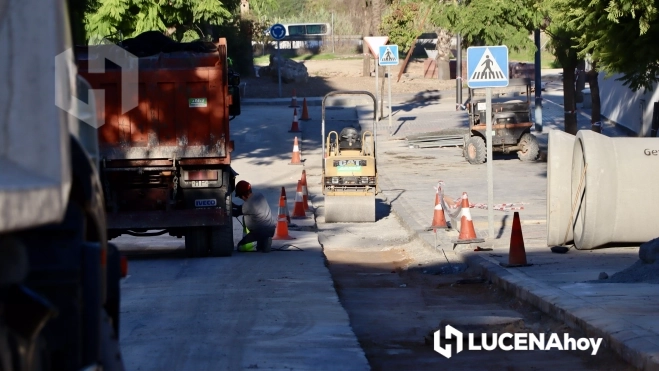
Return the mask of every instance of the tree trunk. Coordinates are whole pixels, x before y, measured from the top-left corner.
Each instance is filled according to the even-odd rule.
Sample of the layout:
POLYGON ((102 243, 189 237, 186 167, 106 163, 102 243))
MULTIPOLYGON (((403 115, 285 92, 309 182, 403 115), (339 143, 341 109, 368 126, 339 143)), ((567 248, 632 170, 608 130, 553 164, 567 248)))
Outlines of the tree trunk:
POLYGON ((450 58, 452 54, 451 47, 451 42, 452 36, 446 30, 442 29, 436 29, 435 31, 438 37, 437 38, 436 49, 437 51, 436 64, 438 71, 438 80, 451 80, 450 71, 450 58))
POLYGON ((585 74, 585 60, 580 60, 577 64, 578 74, 575 78, 576 82, 575 103, 583 103, 583 94, 582 92, 585 88, 586 77, 585 74))
POLYGON ((571 134, 576 135, 578 129, 576 112, 575 91, 575 73, 576 63, 569 65, 563 64, 563 79, 564 101, 564 112, 565 126, 564 131, 571 134))
POLYGON ((364 1, 362 11, 363 9, 363 22, 361 23, 362 29, 361 28, 362 42, 363 64, 363 68, 362 77, 370 77, 371 68, 370 67, 370 51, 368 46, 363 39, 364 37, 371 36, 370 31, 370 22, 372 2, 368 0, 364 1))
POLYGON ((598 79, 598 71, 596 66, 596 62, 593 62, 591 70, 587 72, 587 77, 590 88, 592 101, 591 129, 591 130, 601 132, 601 106, 599 86, 598 79))

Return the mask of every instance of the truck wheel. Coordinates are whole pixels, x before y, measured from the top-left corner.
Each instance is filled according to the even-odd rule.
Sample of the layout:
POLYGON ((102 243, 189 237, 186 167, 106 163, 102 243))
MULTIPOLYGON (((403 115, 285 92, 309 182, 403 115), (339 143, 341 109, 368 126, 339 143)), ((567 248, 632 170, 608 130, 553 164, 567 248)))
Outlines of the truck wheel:
POLYGON ((539 153, 539 145, 536 137, 529 133, 525 133, 520 137, 519 145, 522 149, 517 152, 518 156, 521 161, 534 161, 538 159, 539 153))
MULTIPOLYGON (((223 226, 211 227, 209 235, 210 241, 210 250, 211 256, 218 257, 228 257, 232 255, 234 249, 232 215, 232 195, 230 191, 224 191, 224 204, 229 222, 223 226)), ((228 187, 230 180, 230 173, 225 171, 226 179, 223 183, 227 184, 227 189, 231 189, 228 187)))
POLYGON ((200 257, 205 257, 208 255, 208 251, 209 241, 208 242, 209 235, 208 230, 204 227, 193 227, 187 229, 185 239, 185 248, 187 256, 191 258, 200 257))
POLYGON ((486 149, 484 139, 478 136, 471 136, 467 141, 464 150, 464 156, 470 164, 481 164, 485 162, 486 158, 486 149))
POLYGON ((226 226, 214 227, 210 227, 210 248, 211 256, 218 257, 228 257, 232 255, 234 249, 233 238, 233 229, 232 225, 224 225, 226 226))

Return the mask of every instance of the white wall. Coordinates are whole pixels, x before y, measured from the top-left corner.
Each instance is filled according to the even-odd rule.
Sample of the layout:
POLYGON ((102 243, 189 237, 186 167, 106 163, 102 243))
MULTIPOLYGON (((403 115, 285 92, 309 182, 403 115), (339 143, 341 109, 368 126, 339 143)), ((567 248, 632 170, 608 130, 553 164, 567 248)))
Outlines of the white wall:
POLYGON ((654 91, 648 91, 641 89, 635 92, 623 85, 623 82, 615 80, 622 75, 617 74, 605 79, 605 73, 600 73, 598 77, 600 90, 601 106, 601 112, 603 116, 631 130, 641 136, 649 136, 650 133, 654 102, 659 101, 659 93, 657 84, 654 85, 654 91))

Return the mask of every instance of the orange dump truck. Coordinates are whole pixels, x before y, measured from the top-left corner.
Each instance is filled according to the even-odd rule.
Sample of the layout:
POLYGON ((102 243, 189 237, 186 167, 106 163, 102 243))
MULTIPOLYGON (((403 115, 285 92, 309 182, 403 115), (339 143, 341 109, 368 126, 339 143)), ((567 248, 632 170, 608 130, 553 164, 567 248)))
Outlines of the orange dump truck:
POLYGON ((143 57, 122 58, 122 64, 111 58, 125 52, 116 45, 102 45, 76 48, 76 57, 79 73, 88 80, 92 88, 104 94, 97 94, 99 157, 107 214, 108 237, 113 238, 125 234, 136 236, 150 236, 166 234, 180 238, 185 236, 185 249, 189 257, 216 256, 231 256, 233 249, 233 233, 231 215, 232 195, 236 174, 231 168, 231 153, 234 145, 230 138, 229 121, 241 113, 238 91, 239 76, 228 69, 226 41, 220 38, 213 52, 178 51, 143 57), (98 59, 106 59, 103 73, 96 73, 95 64, 98 59))

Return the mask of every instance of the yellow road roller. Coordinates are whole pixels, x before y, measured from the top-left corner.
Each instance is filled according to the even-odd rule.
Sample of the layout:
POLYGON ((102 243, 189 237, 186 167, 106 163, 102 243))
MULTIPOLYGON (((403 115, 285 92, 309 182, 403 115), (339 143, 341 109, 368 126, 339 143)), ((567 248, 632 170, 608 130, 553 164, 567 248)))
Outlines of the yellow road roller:
POLYGON ((325 222, 329 223, 344 222, 375 222, 375 198, 378 182, 376 160, 376 139, 377 133, 376 118, 376 99, 369 91, 337 91, 327 94, 322 100, 322 143, 323 153, 322 180, 324 200, 325 222), (344 127, 340 132, 332 131, 326 135, 326 129, 325 112, 327 99, 340 95, 365 95, 371 98, 373 102, 373 131, 366 130, 362 131, 359 127, 351 126, 344 127))

